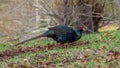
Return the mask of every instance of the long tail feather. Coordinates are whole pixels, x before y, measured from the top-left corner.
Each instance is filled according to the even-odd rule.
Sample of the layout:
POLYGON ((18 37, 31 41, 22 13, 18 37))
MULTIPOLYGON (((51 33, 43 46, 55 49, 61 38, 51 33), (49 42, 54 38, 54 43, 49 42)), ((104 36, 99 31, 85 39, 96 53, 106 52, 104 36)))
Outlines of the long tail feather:
POLYGON ((25 44, 23 43, 36 39, 41 37, 45 37, 45 35, 40 35, 36 36, 32 38, 26 40, 18 43, 13 46, 16 46, 21 44, 25 44))

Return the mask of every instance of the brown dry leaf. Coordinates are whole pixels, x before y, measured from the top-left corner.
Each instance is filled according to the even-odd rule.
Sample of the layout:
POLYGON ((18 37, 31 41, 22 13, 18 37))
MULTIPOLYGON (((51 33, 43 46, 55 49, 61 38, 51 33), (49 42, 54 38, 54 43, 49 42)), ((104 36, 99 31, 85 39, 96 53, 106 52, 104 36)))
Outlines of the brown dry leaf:
POLYGON ((72 68, 71 64, 70 66, 69 64, 67 68, 72 68))
POLYGON ((90 52, 91 50, 90 49, 86 49, 86 52, 90 52))
POLYGON ((120 59, 120 52, 115 51, 111 50, 110 50, 107 55, 107 56, 111 57, 111 58, 116 60, 119 59, 120 59))
POLYGON ((104 45, 103 47, 102 45, 102 49, 106 49, 108 47, 104 45))
POLYGON ((103 36, 108 36, 110 34, 108 33, 104 33, 103 36))
POLYGON ((21 68, 32 68, 29 66, 21 65, 21 68))
POLYGON ((52 58, 53 58, 50 54, 48 57, 48 62, 52 62, 52 58))
POLYGON ((88 58, 90 56, 89 53, 86 53, 84 56, 84 58, 88 58))
POLYGON ((99 59, 101 58, 96 56, 94 59, 95 61, 100 62, 101 59, 99 59))

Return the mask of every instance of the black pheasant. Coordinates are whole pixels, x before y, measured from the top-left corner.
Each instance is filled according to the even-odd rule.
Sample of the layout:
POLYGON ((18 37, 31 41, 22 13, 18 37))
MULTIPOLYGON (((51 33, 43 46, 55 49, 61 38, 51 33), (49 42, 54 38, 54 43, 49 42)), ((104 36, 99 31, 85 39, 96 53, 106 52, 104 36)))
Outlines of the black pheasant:
POLYGON ((80 27, 76 29, 74 29, 70 27, 61 25, 58 25, 54 27, 48 28, 49 30, 44 33, 43 34, 32 38, 24 41, 22 42, 17 43, 16 45, 22 44, 28 41, 42 37, 47 37, 51 38, 57 42, 62 44, 66 43, 70 43, 76 41, 81 38, 83 30, 83 27, 80 27))

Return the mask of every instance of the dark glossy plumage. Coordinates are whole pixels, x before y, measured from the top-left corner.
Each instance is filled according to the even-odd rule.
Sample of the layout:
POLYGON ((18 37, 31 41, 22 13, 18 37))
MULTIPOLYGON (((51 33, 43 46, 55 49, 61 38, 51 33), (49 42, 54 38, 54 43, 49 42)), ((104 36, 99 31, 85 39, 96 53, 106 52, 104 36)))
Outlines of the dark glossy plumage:
POLYGON ((15 45, 18 45, 26 42, 40 37, 48 37, 53 39, 59 43, 63 44, 64 43, 70 43, 76 41, 81 38, 82 33, 83 29, 82 28, 74 29, 73 28, 61 25, 57 25, 59 26, 52 27, 47 29, 50 29, 43 34, 35 37, 27 40, 19 43, 15 45))

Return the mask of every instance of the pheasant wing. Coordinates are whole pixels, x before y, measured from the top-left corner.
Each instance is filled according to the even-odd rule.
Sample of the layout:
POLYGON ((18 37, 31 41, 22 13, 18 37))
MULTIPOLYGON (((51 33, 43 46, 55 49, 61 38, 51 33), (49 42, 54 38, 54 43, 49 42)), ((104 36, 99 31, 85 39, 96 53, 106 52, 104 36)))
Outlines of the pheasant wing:
POLYGON ((70 27, 65 26, 61 25, 57 25, 59 26, 52 27, 48 29, 54 31, 56 35, 59 35, 63 34, 72 33, 72 31, 75 31, 70 27))

